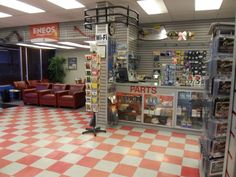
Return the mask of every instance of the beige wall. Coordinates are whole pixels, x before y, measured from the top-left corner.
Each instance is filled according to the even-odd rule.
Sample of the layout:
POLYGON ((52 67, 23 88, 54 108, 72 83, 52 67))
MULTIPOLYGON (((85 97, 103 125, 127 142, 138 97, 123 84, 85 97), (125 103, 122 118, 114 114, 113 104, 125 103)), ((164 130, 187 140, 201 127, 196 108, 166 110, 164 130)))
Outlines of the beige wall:
POLYGON ((85 59, 84 55, 91 53, 88 51, 90 50, 81 49, 78 49, 74 50, 59 50, 56 52, 56 56, 60 56, 66 58, 66 62, 64 68, 65 66, 66 75, 64 79, 64 83, 73 84, 75 83, 75 79, 78 78, 84 78, 85 76, 85 59), (68 58, 74 58, 76 57, 77 59, 77 70, 68 70, 68 58))

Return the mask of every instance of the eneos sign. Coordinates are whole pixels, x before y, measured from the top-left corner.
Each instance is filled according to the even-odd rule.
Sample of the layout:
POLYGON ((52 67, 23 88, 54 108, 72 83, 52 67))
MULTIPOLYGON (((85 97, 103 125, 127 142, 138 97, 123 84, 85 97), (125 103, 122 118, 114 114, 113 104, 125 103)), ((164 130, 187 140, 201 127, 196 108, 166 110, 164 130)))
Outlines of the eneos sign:
POLYGON ((30 36, 31 42, 49 42, 58 41, 59 35, 59 24, 57 23, 53 23, 51 24, 46 24, 34 25, 30 26, 30 36))

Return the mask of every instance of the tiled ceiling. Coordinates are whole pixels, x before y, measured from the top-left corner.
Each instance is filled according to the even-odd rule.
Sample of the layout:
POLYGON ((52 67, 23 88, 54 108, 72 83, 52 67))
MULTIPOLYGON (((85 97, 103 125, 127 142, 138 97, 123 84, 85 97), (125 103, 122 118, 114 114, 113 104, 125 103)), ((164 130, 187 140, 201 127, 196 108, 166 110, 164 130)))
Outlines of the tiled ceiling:
MULTIPOLYGON (((154 15, 147 15, 137 3, 136 0, 106 0, 115 5, 119 5, 128 6, 132 9, 136 10, 140 15, 140 19, 141 23, 162 22, 167 22, 189 20, 214 19, 219 18, 234 18, 236 13, 235 14, 236 6, 236 0, 224 0, 222 5, 219 10, 206 11, 196 12, 194 10, 194 0, 164 0, 168 10, 168 13, 164 14, 154 15)), ((13 15, 12 17, 4 18, 0 18, 0 28, 19 26, 44 23, 59 22, 74 21, 79 20, 83 20, 83 12, 85 8, 80 9, 66 10, 48 2, 49 1, 43 0, 20 0, 40 8, 46 11, 46 13, 32 14, 28 14, 15 10, 2 6, 0 6, 0 12, 4 12, 13 15)), ((96 2, 102 1, 100 0, 78 0, 85 5, 87 9, 96 7, 96 2)))

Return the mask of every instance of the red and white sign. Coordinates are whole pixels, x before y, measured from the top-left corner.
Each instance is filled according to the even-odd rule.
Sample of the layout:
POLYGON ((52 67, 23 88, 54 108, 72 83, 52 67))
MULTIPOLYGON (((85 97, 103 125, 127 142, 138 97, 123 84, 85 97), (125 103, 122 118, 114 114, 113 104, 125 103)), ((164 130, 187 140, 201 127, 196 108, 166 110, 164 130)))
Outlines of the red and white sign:
POLYGON ((31 42, 51 42, 58 41, 59 35, 59 24, 57 23, 53 23, 51 24, 46 24, 34 25, 30 26, 30 36, 31 42))
POLYGON ((152 94, 156 94, 157 92, 157 87, 149 86, 130 86, 130 92, 133 93, 143 93, 152 94))

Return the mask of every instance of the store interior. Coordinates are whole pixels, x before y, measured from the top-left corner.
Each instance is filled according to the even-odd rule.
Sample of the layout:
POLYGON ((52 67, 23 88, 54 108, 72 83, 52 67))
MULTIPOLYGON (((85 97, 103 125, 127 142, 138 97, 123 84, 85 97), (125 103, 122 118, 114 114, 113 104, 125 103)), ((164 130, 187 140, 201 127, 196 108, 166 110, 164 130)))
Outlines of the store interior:
POLYGON ((235 35, 236 0, 109 0, 105 1, 85 0, 69 0, 65 1, 47 0, 14 0, 10 2, 0 1, 0 177, 34 177, 55 177, 59 176, 82 177, 145 177, 236 177, 236 171, 236 88, 235 73, 236 47, 235 35))

